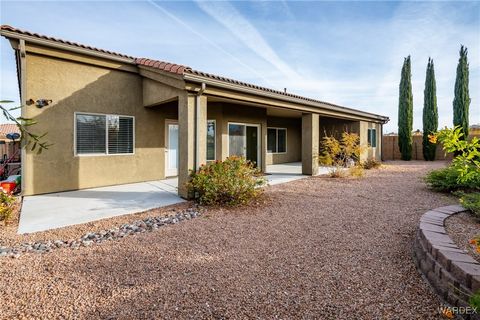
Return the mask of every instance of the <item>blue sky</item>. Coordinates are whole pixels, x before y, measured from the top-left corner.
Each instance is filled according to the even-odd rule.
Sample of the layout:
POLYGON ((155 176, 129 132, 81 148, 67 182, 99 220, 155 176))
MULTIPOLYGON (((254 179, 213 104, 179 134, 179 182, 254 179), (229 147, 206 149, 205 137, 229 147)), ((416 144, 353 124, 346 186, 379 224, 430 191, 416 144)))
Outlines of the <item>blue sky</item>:
MULTIPOLYGON (((439 113, 439 125, 452 125, 452 106, 456 68, 460 43, 468 46, 470 66, 471 124, 480 122, 480 2, 314 2, 302 1, 212 2, 114 1, 43 2, 5 1, 1 0, 0 19, 2 24, 135 56, 159 59, 187 65, 193 68, 281 90, 286 87, 289 92, 389 116, 392 120, 385 127, 386 132, 397 131, 398 87, 401 67, 405 56, 412 55, 412 80, 414 99, 414 129, 421 128, 425 71, 428 57, 433 57, 435 64, 439 113)), ((1 99, 18 100, 18 89, 13 52, 8 42, 1 38, 1 99)))

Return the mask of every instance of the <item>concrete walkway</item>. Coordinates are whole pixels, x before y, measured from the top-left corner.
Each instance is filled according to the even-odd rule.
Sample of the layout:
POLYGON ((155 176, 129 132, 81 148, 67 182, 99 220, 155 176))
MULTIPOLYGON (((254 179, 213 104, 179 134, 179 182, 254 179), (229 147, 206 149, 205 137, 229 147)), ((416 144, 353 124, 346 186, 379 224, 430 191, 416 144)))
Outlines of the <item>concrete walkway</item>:
POLYGON ((179 203, 185 201, 177 195, 178 180, 173 178, 163 180, 122 185, 40 195, 24 197, 19 224, 18 233, 30 233, 79 224, 126 214, 130 214, 179 203))
MULTIPOLYGON (((293 162, 291 163, 287 163, 271 165, 267 165, 267 169, 266 171, 267 175, 266 178, 269 185, 274 185, 288 182, 308 177, 308 175, 302 175, 302 162, 293 162)), ((328 167, 319 167, 317 175, 327 174, 329 169, 328 167)))

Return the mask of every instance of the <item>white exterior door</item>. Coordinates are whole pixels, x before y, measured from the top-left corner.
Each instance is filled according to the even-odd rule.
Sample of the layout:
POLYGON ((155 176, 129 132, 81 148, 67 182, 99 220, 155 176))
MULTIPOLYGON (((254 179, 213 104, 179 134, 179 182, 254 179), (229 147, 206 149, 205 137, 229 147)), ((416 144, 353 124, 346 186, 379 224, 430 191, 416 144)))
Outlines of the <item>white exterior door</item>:
POLYGON ((165 172, 165 176, 177 176, 178 174, 179 151, 178 148, 178 140, 179 132, 178 123, 170 122, 166 122, 166 131, 165 164, 166 165, 165 172))

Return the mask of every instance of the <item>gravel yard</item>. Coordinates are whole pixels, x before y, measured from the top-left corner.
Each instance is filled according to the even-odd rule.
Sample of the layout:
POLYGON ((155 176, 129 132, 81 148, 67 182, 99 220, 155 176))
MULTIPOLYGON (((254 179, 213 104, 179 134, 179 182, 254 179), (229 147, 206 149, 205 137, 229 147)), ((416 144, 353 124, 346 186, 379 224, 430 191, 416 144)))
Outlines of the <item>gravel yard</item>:
POLYGON ((474 245, 469 244, 469 241, 475 237, 480 235, 480 224, 478 220, 474 218, 472 214, 468 213, 461 213, 451 217, 446 220, 446 229, 449 235, 457 246, 463 250, 467 250, 470 255, 475 259, 480 262, 480 255, 475 249, 474 245))
POLYGON ((389 162, 383 169, 369 171, 364 179, 332 179, 324 177, 313 177, 267 188, 267 203, 251 207, 228 210, 212 209, 199 218, 153 231, 80 249, 59 249, 47 254, 28 254, 16 259, 0 259, 1 294, 0 317, 53 319, 62 318, 90 319, 175 318, 252 318, 391 319, 437 319, 441 302, 418 274, 412 259, 412 244, 419 217, 429 209, 453 203, 453 199, 427 190, 421 178, 428 170, 445 165, 440 162, 389 162))

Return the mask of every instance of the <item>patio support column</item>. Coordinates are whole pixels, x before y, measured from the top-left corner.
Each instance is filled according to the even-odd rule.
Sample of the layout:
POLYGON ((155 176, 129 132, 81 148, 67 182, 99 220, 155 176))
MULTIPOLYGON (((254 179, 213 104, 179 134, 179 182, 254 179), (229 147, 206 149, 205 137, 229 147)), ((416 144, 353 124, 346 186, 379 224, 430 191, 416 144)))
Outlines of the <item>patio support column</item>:
POLYGON ((191 197, 184 185, 189 181, 190 171, 198 169, 200 165, 206 163, 206 141, 207 119, 207 97, 200 95, 189 95, 184 99, 179 99, 178 110, 179 136, 179 144, 178 149, 179 153, 178 176, 178 192, 180 196, 187 199, 191 197))
POLYGON ((196 168, 198 169, 202 164, 206 164, 207 153, 206 149, 207 143, 206 139, 207 135, 207 97, 203 95, 198 95, 196 98, 196 168))
POLYGON ((187 199, 189 198, 188 191, 185 185, 189 180, 190 171, 195 169, 195 109, 196 95, 189 95, 179 97, 178 107, 179 141, 178 150, 179 154, 178 171, 178 194, 182 197, 187 199))
POLYGON ((359 131, 360 145, 363 149, 360 155, 360 162, 362 162, 366 161, 369 157, 368 136, 368 129, 369 125, 368 122, 363 121, 359 121, 359 131))
POLYGON ((309 175, 316 175, 318 172, 318 163, 319 141, 319 114, 303 114, 302 117, 302 174, 309 175))

